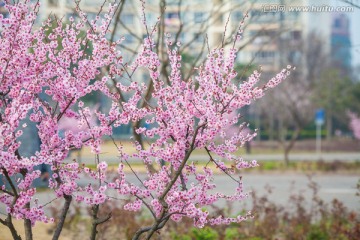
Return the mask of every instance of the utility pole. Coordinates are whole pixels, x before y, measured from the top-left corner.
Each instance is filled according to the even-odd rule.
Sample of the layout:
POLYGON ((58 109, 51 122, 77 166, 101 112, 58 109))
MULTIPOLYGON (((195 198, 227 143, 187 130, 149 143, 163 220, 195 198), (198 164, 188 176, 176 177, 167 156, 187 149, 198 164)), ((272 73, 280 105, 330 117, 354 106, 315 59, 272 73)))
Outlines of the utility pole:
POLYGON ((316 112, 315 120, 316 128, 316 153, 320 161, 321 157, 321 127, 324 123, 325 113, 324 109, 318 109, 316 112))

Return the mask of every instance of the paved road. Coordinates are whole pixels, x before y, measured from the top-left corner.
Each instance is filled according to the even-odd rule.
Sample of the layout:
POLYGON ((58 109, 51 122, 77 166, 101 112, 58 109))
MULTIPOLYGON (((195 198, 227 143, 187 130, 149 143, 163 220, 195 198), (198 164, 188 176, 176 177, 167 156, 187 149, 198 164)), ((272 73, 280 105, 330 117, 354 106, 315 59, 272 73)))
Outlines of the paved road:
MULTIPOLYGON (((318 155, 314 153, 298 153, 290 154, 289 157, 290 161, 317 161, 315 160, 332 161, 338 160, 345 161, 354 161, 359 160, 360 162, 360 152, 349 152, 345 153, 323 153, 319 155, 318 155)), ((244 155, 244 159, 251 160, 251 159, 264 160, 283 160, 285 155, 281 154, 255 154, 253 155, 244 155)))
MULTIPOLYGON (((267 193, 264 187, 268 185, 272 187, 272 194, 269 195, 269 199, 275 203, 284 205, 291 209, 289 198, 292 194, 301 194, 306 200, 308 209, 311 206, 310 201, 312 197, 312 193, 308 186, 309 180, 307 176, 300 174, 256 174, 248 173, 243 175, 243 182, 245 191, 255 191, 260 197, 267 193)), ((336 198, 343 202, 346 207, 359 212, 360 210, 360 197, 355 196, 357 190, 356 187, 357 182, 360 178, 360 176, 352 175, 335 175, 329 174, 327 175, 322 174, 311 177, 319 186, 319 197, 329 204, 334 198, 336 198)), ((236 183, 230 179, 225 175, 215 175, 215 182, 221 191, 227 194, 231 194, 236 186, 236 183)), ((54 194, 49 191, 36 193, 39 199, 39 203, 42 204, 49 202, 55 198, 54 194)), ((246 209, 251 209, 252 201, 251 197, 244 201, 234 205, 236 212, 244 208, 244 203, 246 209)), ((134 176, 130 174, 126 176, 128 180, 135 183, 140 183, 134 176)), ((87 185, 90 181, 86 178, 82 178, 79 182, 80 185, 87 185)), ((54 202, 49 205, 56 207, 61 206, 59 202, 54 202)), ((4 214, 4 205, 0 204, 0 211, 4 214)), ((140 178, 145 179, 146 175, 140 173, 140 178)), ((219 202, 219 206, 224 206, 224 202, 219 202)))
MULTIPOLYGON (((272 188, 272 192, 268 198, 276 203, 288 206, 290 205, 289 197, 293 194, 301 194, 306 200, 308 204, 306 205, 309 207, 313 195, 311 190, 308 186, 310 182, 308 176, 300 174, 291 174, 287 173, 283 174, 252 174, 250 173, 243 176, 244 185, 246 189, 255 191, 258 195, 258 196, 267 195, 266 186, 270 186, 272 188)), ((317 183, 319 187, 318 196, 326 202, 329 203, 335 198, 343 202, 346 207, 353 210, 360 211, 360 197, 355 196, 357 191, 356 186, 357 182, 360 178, 360 176, 352 175, 353 176, 345 175, 334 175, 330 174, 328 175, 320 174, 312 176, 312 180, 317 183)), ((225 186, 224 191, 230 191, 229 181, 224 176, 216 179, 218 186, 225 186)), ((251 199, 247 199, 246 204, 251 207, 251 199)))
MULTIPOLYGON (((324 153, 319 155, 312 153, 300 153, 290 154, 289 157, 290 161, 315 161, 319 160, 328 161, 334 161, 338 160, 343 161, 360 161, 360 152, 349 152, 345 153, 324 153)), ((260 161, 272 160, 276 160, 281 161, 285 158, 283 154, 246 154, 241 156, 246 160, 251 160, 255 159, 260 161)), ((208 155, 194 155, 189 159, 191 160, 204 161, 208 161, 209 159, 208 155)), ((105 156, 100 159, 106 161, 109 163, 119 163, 118 157, 112 157, 105 156)), ((94 164, 94 157, 82 157, 81 160, 82 163, 90 164, 94 164)), ((129 161, 136 162, 140 162, 140 159, 134 158, 129 161)))

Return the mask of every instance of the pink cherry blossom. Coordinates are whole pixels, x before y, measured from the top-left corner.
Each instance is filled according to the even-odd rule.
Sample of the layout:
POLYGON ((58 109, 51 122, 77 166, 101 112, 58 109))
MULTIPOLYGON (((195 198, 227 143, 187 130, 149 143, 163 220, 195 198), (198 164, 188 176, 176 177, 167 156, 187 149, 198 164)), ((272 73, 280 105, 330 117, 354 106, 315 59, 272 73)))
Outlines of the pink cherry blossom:
POLYGON ((350 128, 353 132, 353 134, 355 138, 360 140, 360 117, 354 113, 350 112, 351 113, 348 113, 349 118, 350 116, 350 128))
POLYGON ((95 206, 111 200, 108 195, 108 190, 113 189, 124 199, 128 200, 124 210, 137 211, 146 208, 154 217, 154 224, 151 229, 156 230, 170 219, 178 221, 185 217, 192 219, 196 227, 202 227, 206 224, 217 225, 247 220, 252 214, 241 215, 231 218, 222 216, 212 217, 209 206, 220 200, 240 201, 248 196, 235 169, 239 170, 257 166, 256 161, 247 162, 233 153, 256 135, 247 131, 245 122, 230 132, 226 130, 239 122, 238 110, 263 96, 267 90, 276 86, 288 76, 291 66, 282 70, 262 86, 258 85, 262 72, 256 71, 245 81, 239 83, 237 73, 234 69, 237 51, 235 42, 240 38, 238 34, 232 48, 210 50, 203 65, 197 67, 189 80, 184 79, 181 73, 182 60, 178 50, 179 44, 173 44, 170 36, 166 36, 167 55, 171 70, 168 83, 163 80, 160 74, 161 61, 154 49, 155 43, 152 35, 146 37, 134 61, 124 65, 120 44, 122 39, 111 44, 106 38, 108 28, 117 6, 110 4, 103 20, 98 16, 95 21, 88 22, 84 13, 78 8, 79 19, 73 19, 67 24, 60 19, 46 20, 39 29, 33 26, 39 3, 32 4, 27 1, 16 3, 5 2, 9 14, 7 18, 0 17, 1 38, 0 45, 0 170, 11 188, 0 187, 0 204, 4 205, 8 214, 18 219, 29 219, 33 225, 38 221, 49 222, 55 221, 44 214, 45 204, 36 203, 36 189, 32 182, 42 176, 36 168, 42 164, 49 164, 53 172, 50 177, 48 187, 54 191, 57 198, 63 198, 70 203, 73 195, 76 201, 95 206), (151 124, 150 128, 138 127, 135 132, 146 138, 149 145, 145 149, 139 142, 133 141, 136 152, 128 155, 121 146, 117 146, 119 166, 116 175, 109 173, 108 163, 101 156, 101 145, 105 136, 113 136, 112 128, 140 121, 151 124), (25 120, 37 125, 37 134, 41 142, 40 150, 29 156, 22 156, 18 151, 23 143, 19 139, 28 125, 21 122, 25 120), (98 164, 95 170, 75 162, 69 163, 66 157, 69 151, 89 145, 98 164), (149 170, 147 178, 139 182, 129 182, 127 176, 137 172, 125 173, 124 167, 129 166, 134 158, 140 159, 145 166, 158 165, 155 172, 149 170), (213 165, 229 176, 229 181, 234 181, 234 193, 229 195, 223 194, 220 188, 214 184, 215 175, 208 164, 213 165), (89 107, 82 99, 95 91, 99 92, 111 102, 111 108, 107 111, 89 107), (128 72, 146 72, 153 84, 151 100, 142 105, 148 86, 132 79, 128 72), (209 161, 206 167, 201 167, 189 159, 195 149, 203 149, 208 153, 209 161), (96 184, 81 186, 77 183, 80 178, 95 180, 96 184), (129 98, 121 99, 119 92, 128 94, 129 98), (91 43, 92 49, 91 54, 87 51, 91 43), (227 162, 236 167, 227 168, 227 162), (85 37, 80 37, 82 32, 86 32, 85 37))

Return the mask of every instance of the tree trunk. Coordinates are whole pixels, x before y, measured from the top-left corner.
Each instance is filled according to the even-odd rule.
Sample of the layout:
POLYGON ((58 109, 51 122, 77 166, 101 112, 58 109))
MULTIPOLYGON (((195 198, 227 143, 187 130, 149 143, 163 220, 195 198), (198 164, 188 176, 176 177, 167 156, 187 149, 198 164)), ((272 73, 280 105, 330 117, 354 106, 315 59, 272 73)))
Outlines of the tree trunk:
POLYGON ((288 145, 287 146, 285 142, 284 157, 284 159, 286 167, 288 167, 290 162, 289 158, 289 154, 290 152, 293 148, 300 133, 301 129, 302 128, 296 127, 293 133, 288 145))
POLYGON ((333 125, 332 121, 331 110, 328 110, 328 113, 326 115, 326 138, 327 140, 331 140, 332 136, 332 125, 333 125))
MULTIPOLYGON (((32 240, 33 238, 32 229, 32 225, 30 220, 28 219, 24 219, 24 223, 25 235, 25 239, 28 240, 32 240)), ((28 209, 30 208, 30 203, 28 203, 24 206, 28 209)))
POLYGON ((0 217, 0 223, 8 227, 11 233, 14 240, 22 240, 21 236, 17 233, 17 231, 14 226, 12 222, 12 217, 9 213, 7 217, 5 220, 2 220, 0 217))
POLYGON ((101 205, 97 204, 92 207, 92 227, 91 231, 90 240, 95 240, 98 232, 97 230, 97 226, 101 224, 106 222, 107 221, 111 218, 111 213, 110 213, 105 217, 101 219, 98 218, 98 214, 100 206, 101 205))
POLYGON ((281 143, 285 143, 286 141, 286 130, 284 126, 283 121, 282 119, 279 119, 278 128, 278 138, 281 143))
POLYGON ((272 141, 274 140, 274 131, 275 123, 274 116, 273 112, 270 112, 269 119, 269 129, 268 134, 269 132, 269 140, 272 141))
POLYGON ((288 167, 290 162, 289 155, 291 149, 287 148, 285 148, 284 153, 284 158, 285 166, 288 167))
POLYGON ((92 208, 93 213, 92 214, 93 221, 92 223, 92 227, 91 231, 90 240, 95 240, 96 238, 97 232, 98 234, 97 229, 97 216, 99 209, 99 205, 97 204, 98 205, 94 205, 92 208))
POLYGON ((59 238, 64 225, 66 217, 67 214, 72 200, 72 196, 70 195, 64 195, 65 203, 62 209, 60 217, 60 220, 55 230, 52 240, 58 240, 59 238))
POLYGON ((250 142, 247 141, 245 144, 246 154, 251 154, 251 146, 250 142))

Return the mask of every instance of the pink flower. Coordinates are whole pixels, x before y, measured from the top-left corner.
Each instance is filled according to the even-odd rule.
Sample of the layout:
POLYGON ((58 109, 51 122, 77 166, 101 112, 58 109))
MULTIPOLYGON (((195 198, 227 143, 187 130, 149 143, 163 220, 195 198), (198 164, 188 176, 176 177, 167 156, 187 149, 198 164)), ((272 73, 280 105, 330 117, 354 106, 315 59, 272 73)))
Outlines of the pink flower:
POLYGON ((354 137, 359 140, 360 140, 360 118, 355 113, 349 112, 348 115, 350 118, 350 128, 353 132, 354 137))

